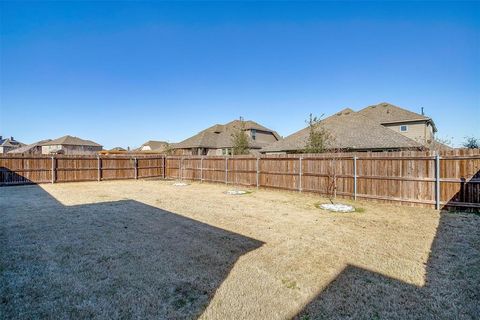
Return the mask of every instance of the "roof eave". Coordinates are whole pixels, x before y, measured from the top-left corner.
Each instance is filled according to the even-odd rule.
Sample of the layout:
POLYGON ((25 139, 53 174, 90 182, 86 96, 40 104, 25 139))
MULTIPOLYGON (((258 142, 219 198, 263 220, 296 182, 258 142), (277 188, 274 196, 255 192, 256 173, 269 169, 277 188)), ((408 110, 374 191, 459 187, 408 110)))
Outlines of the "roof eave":
POLYGON ((418 119, 400 120, 393 121, 381 122, 382 125, 394 124, 398 123, 413 122, 432 122, 434 121, 430 118, 418 118, 418 119))

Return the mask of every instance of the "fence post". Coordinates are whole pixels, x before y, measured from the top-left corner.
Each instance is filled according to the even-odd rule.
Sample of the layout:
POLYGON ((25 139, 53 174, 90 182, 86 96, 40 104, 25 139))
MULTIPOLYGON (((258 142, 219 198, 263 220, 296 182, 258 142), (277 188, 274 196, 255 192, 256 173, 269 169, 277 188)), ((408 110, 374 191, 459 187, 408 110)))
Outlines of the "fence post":
POLYGON ((200 181, 203 182, 203 157, 201 157, 200 162, 200 181))
POLYGON ((136 156, 134 159, 134 173, 135 179, 138 179, 138 164, 136 156))
POLYGON ((299 160, 299 192, 302 192, 302 159, 304 158, 300 157, 299 160))
POLYGON ((101 181, 101 165, 102 165, 100 156, 97 156, 97 181, 101 181))
POLYGON ((225 157, 225 184, 228 184, 228 157, 225 157))
POLYGON ((436 210, 439 210, 440 208, 440 157, 438 153, 436 153, 435 160, 435 185, 435 206, 436 210))
POLYGON ((354 200, 357 200, 357 158, 355 155, 353 158, 353 164, 354 186, 354 200))
POLYGON ((166 156, 163 156, 162 161, 163 162, 162 165, 162 174, 164 181, 166 178, 166 156))
POLYGON ((55 183, 56 177, 56 160, 54 156, 52 156, 51 159, 51 182, 52 184, 55 183))
POLYGON ((259 160, 261 159, 257 158, 256 161, 256 187, 258 190, 259 186, 259 160))
POLYGON ((179 179, 182 180, 183 180, 183 157, 180 158, 179 167, 179 177, 180 175, 179 179))

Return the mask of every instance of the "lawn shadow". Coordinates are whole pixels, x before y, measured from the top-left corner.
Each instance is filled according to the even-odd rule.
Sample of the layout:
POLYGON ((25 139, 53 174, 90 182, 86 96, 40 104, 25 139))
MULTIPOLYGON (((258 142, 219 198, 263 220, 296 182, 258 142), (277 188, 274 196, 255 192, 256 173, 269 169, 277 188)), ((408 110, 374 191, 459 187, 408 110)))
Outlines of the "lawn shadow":
POLYGON ((1 166, 0 167, 0 186, 11 186, 27 184, 36 184, 24 175, 20 174, 19 174, 5 167, 1 166))
POLYGON ((225 230, 170 212, 132 200, 64 206, 38 185, 3 188, 0 197, 0 297, 0 313, 6 318, 129 318, 154 319, 194 319, 201 314, 238 259, 243 255, 262 246, 263 242, 225 230))
POLYGON ((349 265, 294 318, 299 319, 448 319, 477 319, 480 312, 480 266, 480 259, 479 248, 480 238, 478 231, 480 224, 478 219, 472 220, 473 215, 442 212, 437 230, 426 266, 424 286, 417 286, 353 265, 349 265), (466 223, 463 219, 468 219, 472 224, 466 223))
POLYGON ((480 169, 475 174, 466 177, 462 177, 461 180, 460 186, 457 192, 447 201, 443 207, 443 209, 455 208, 460 207, 465 210, 476 212, 480 212, 480 169))

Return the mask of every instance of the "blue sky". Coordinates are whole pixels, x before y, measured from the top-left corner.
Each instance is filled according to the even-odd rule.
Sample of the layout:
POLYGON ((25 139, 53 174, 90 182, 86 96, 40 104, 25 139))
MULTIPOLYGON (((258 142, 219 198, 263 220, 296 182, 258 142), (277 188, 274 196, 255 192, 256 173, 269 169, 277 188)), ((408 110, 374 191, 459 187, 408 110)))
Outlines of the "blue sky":
POLYGON ((421 107, 435 120, 441 137, 452 137, 457 145, 465 136, 480 135, 480 2, 194 2, 0 2, 0 134, 28 143, 69 134, 96 141, 108 148, 116 146, 135 147, 147 140, 180 141, 215 123, 224 123, 242 116, 256 121, 286 136, 304 127, 309 113, 328 115, 346 107, 358 110, 369 105, 385 101, 419 112, 421 107))

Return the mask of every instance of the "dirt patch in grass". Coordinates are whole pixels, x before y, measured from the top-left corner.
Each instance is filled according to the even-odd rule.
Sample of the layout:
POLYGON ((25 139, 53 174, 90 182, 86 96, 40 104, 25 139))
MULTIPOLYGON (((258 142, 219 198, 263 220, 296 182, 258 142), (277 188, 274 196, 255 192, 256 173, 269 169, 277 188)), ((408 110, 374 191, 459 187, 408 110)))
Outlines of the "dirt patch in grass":
POLYGON ((426 318, 475 318, 480 312, 478 305, 480 273, 480 217, 472 214, 440 213, 427 209, 394 206, 365 202, 341 201, 364 210, 360 213, 319 212, 314 204, 328 200, 312 195, 260 190, 243 197, 226 197, 225 186, 193 183, 187 188, 179 188, 162 181, 114 181, 0 188, 0 313, 9 318, 102 318, 250 319, 385 318, 391 319, 426 318))

